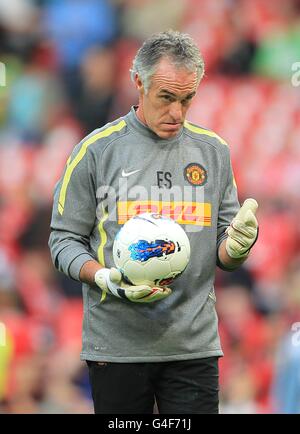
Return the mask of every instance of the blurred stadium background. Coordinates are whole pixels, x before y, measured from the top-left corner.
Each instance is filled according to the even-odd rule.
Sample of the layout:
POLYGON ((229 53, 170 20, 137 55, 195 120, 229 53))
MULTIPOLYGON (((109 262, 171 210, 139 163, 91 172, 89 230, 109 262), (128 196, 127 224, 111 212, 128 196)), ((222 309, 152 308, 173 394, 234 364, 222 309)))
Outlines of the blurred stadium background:
POLYGON ((259 203, 260 237, 246 266, 231 274, 218 271, 216 286, 220 328, 225 356, 221 361, 221 413, 300 413, 300 158, 300 81, 296 63, 300 61, 300 1, 256 0, 0 0, 0 55, 2 76, 0 92, 0 413, 91 413, 92 409, 86 367, 80 360, 82 302, 80 285, 55 272, 51 263, 47 246, 53 187, 73 146, 88 132, 127 112, 137 97, 128 73, 134 53, 144 39, 153 32, 172 28, 187 32, 195 38, 206 60, 206 74, 190 113, 189 120, 214 130, 230 144, 240 200, 248 196, 255 197, 259 203))

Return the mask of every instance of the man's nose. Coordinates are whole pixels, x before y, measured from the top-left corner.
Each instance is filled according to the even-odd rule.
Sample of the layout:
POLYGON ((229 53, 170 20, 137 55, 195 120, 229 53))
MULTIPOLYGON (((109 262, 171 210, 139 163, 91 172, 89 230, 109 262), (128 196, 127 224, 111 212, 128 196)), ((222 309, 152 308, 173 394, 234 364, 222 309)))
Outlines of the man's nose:
POLYGON ((170 107, 170 111, 169 112, 173 122, 180 123, 182 120, 182 105, 179 101, 174 101, 171 105, 170 107))

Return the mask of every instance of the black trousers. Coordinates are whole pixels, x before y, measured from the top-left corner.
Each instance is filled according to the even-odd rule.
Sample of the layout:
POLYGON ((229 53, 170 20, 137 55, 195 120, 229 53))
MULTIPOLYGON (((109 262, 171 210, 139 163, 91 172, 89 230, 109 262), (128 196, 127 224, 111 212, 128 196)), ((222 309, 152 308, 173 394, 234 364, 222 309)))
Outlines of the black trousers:
POLYGON ((181 361, 146 363, 116 363, 87 361, 94 405, 95 414, 152 414, 156 402, 159 414, 183 414, 218 413, 219 397, 218 399, 219 386, 218 357, 205 358, 181 361))

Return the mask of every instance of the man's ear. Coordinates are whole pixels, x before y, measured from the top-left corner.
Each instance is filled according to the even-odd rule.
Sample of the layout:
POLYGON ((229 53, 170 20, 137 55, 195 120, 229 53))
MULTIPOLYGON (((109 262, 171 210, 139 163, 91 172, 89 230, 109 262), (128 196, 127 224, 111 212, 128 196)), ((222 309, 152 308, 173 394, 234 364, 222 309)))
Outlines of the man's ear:
POLYGON ((136 73, 134 78, 134 82, 138 91, 141 93, 144 93, 144 86, 140 78, 139 77, 138 73, 136 73))

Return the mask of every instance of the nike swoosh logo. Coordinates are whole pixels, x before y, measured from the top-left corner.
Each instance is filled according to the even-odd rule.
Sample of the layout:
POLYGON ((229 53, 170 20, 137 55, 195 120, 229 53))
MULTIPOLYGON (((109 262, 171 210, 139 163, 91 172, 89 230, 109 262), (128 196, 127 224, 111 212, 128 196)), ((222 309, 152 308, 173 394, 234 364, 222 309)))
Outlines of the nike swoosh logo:
POLYGON ((142 170, 140 169, 139 169, 129 172, 124 172, 126 171, 122 170, 122 177, 127 177, 136 173, 142 170))

